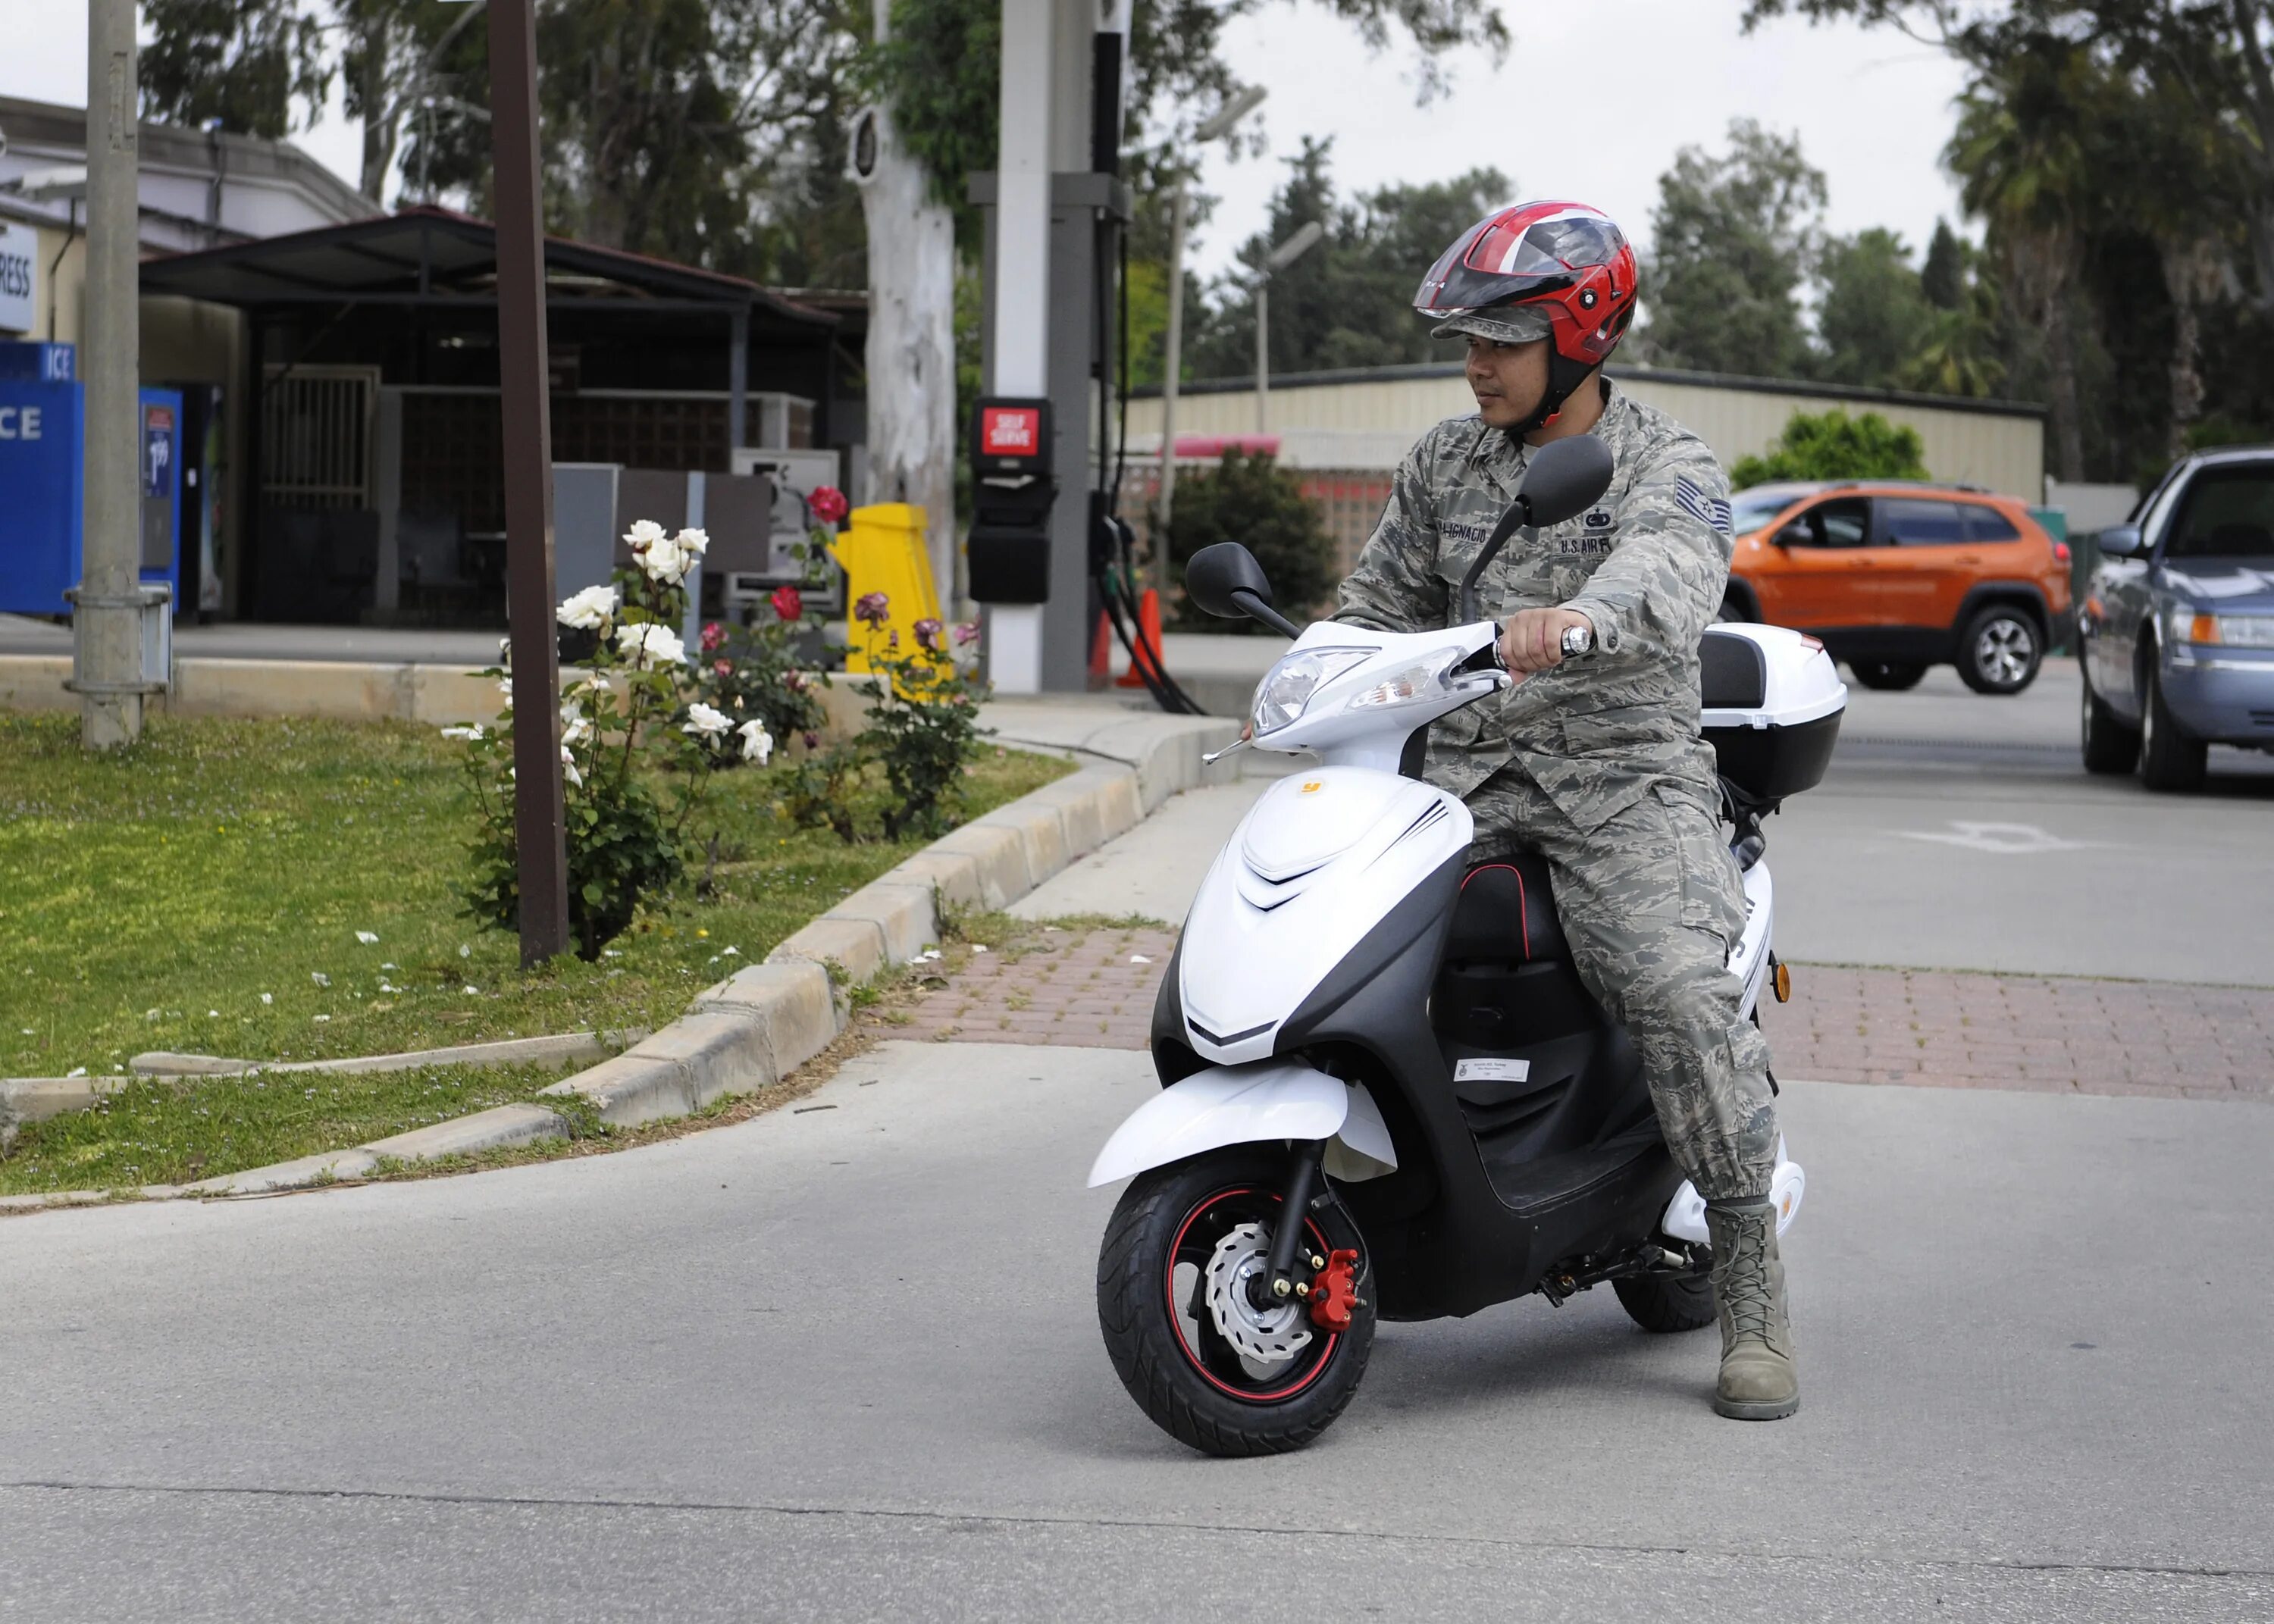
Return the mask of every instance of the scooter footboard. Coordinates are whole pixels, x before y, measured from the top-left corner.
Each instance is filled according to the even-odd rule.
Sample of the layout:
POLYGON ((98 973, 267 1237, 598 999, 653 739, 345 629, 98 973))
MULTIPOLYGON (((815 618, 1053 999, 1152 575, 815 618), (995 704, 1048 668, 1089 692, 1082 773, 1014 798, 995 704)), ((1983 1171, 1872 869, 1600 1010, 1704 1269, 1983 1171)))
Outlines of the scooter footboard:
POLYGON ((1228 1145, 1255 1142, 1330 1140, 1328 1171, 1340 1177, 1364 1177, 1395 1169, 1397 1160, 1389 1134, 1374 1102, 1362 1086, 1348 1084, 1307 1065, 1276 1060, 1202 1070, 1159 1092, 1126 1119, 1099 1154, 1087 1182, 1093 1188, 1228 1145))

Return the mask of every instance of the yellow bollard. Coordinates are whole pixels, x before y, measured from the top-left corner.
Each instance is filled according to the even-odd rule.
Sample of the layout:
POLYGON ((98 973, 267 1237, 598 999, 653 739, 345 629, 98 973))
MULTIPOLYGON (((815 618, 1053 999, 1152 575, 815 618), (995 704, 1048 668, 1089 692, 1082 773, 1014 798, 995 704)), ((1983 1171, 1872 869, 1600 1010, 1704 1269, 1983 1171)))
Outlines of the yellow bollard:
POLYGON ((857 508, 849 514, 849 527, 831 543, 831 553, 847 573, 847 672, 866 673, 872 670, 867 654, 870 628, 852 617, 852 608, 867 594, 882 591, 887 599, 889 616, 875 635, 880 641, 896 631, 900 652, 912 653, 917 649, 914 630, 918 620, 942 619, 926 549, 924 509, 909 504, 886 503, 857 508))

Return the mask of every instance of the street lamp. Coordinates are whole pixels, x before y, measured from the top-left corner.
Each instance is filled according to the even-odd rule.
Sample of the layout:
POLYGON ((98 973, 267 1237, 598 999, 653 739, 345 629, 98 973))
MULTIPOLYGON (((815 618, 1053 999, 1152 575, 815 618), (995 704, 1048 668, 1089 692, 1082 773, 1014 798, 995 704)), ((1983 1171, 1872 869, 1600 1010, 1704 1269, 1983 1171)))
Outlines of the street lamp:
POLYGON ((1268 433, 1269 342, 1269 290, 1272 276, 1298 259, 1323 237, 1324 227, 1319 221, 1306 223, 1269 253, 1255 284, 1256 332, 1256 429, 1259 435, 1268 433))
MULTIPOLYGON (((1184 244, 1188 203, 1188 185, 1180 173, 1173 196, 1169 271, 1169 305, 1166 331, 1157 510, 1158 542, 1154 550, 1156 585, 1165 598, 1171 589, 1169 550, 1166 538, 1173 497, 1175 477, 1175 413, 1180 377, 1184 244)), ((1269 92, 1262 86, 1249 86, 1235 94, 1215 114, 1194 129, 1194 141, 1203 144, 1219 139, 1264 101, 1269 92)))

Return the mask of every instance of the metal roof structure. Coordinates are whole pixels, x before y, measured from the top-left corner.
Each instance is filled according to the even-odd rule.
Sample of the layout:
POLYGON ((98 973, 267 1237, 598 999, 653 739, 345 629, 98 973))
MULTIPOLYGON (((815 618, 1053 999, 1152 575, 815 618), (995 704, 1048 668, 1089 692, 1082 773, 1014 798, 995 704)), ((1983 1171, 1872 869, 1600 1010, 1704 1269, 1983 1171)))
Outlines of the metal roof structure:
MULTIPOLYGON (((468 310, 495 307, 496 230, 489 222, 438 207, 418 205, 390 215, 146 260, 139 268, 143 293, 178 295, 217 304, 250 308, 355 304, 468 310)), ((824 333, 840 325, 840 314, 794 301, 744 279, 625 252, 548 237, 544 244, 548 299, 619 303, 629 311, 745 313, 768 327, 824 333)))

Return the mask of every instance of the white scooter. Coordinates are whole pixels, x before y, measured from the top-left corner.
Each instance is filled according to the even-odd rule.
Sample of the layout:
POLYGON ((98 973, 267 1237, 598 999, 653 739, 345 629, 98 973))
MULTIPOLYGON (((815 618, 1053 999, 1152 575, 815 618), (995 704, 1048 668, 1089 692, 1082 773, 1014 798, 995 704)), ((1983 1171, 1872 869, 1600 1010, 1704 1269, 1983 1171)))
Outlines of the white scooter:
MULTIPOLYGON (((1314 1440, 1352 1398, 1378 1320, 1459 1316, 1536 1291, 1555 1302, 1607 1281, 1636 1321, 1653 1332, 1698 1328, 1713 1320, 1704 1203, 1668 1157, 1631 1042, 1585 990, 1569 960, 1543 862, 1529 856, 1471 868, 1472 816, 1458 798, 1418 778, 1427 724, 1510 686, 1493 620, 1476 613, 1474 583, 1518 525, 1553 525, 1586 509, 1608 486, 1611 458, 1599 441, 1583 436, 1546 445, 1461 589, 1461 625, 1400 635, 1325 621, 1301 631, 1271 608, 1269 582, 1246 549, 1224 543, 1191 560, 1186 590, 1210 614, 1253 616, 1297 640, 1255 691, 1252 748, 1319 757, 1261 795, 1204 878, 1160 991, 1150 1046, 1163 1087, 1113 1134, 1090 1171, 1092 1187, 1130 1177, 1101 1245, 1096 1296, 1108 1353, 1133 1397, 1162 1428, 1195 1448, 1225 1456, 1283 1452, 1314 1440)), ((1759 818, 1824 776, 1848 693, 1816 641, 1766 625, 1720 625, 1702 643, 1702 724, 1720 758, 1749 921, 1728 960, 1751 1013, 1764 987, 1788 988, 1771 948, 1773 892, 1759 818)), ((1773 1186, 1781 1230, 1798 1207, 1803 1177, 1781 1153, 1773 1186)), ((1567 635, 1566 655, 1589 652, 1582 629, 1567 635)))

